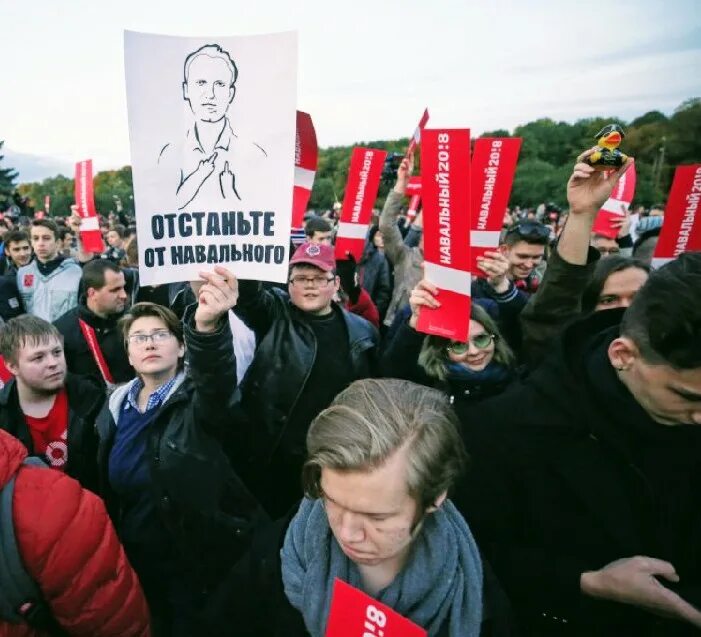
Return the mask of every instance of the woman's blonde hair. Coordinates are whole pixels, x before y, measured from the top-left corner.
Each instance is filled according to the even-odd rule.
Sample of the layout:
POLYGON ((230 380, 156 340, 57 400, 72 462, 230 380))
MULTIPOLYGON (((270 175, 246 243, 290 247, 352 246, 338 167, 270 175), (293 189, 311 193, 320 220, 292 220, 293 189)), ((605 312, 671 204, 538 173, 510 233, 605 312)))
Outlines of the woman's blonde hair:
MULTIPOLYGON (((450 345, 451 341, 442 337, 430 335, 425 337, 419 356, 418 362, 429 377, 444 381, 448 378, 448 366, 450 362, 445 348, 450 345)), ((473 302, 471 306, 471 319, 481 324, 487 333, 493 335, 495 343, 494 361, 506 367, 512 367, 515 361, 515 357, 512 350, 503 338, 496 322, 483 307, 473 302)))
POLYGON ((320 482, 323 468, 352 471, 372 470, 380 466, 400 447, 406 447, 408 460, 407 483, 409 493, 423 510, 433 505, 441 495, 450 489, 464 468, 467 457, 458 429, 458 424, 447 397, 442 392, 407 381, 395 379, 366 379, 355 382, 337 396, 333 403, 313 421, 307 435, 308 458, 303 469, 303 486, 308 497, 319 498, 322 494, 320 482))

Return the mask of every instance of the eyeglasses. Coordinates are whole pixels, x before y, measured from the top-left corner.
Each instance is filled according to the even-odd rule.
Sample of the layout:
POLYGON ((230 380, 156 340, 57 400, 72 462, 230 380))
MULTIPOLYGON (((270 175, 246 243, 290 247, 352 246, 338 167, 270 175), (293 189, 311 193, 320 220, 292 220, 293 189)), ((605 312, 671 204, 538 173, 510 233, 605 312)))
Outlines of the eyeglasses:
POLYGON ((173 335, 169 330, 159 330, 148 334, 140 333, 129 335, 128 339, 130 343, 141 346, 146 344, 150 340, 155 344, 164 342, 170 339, 173 335))
POLYGON ((467 343, 457 342, 452 343, 446 347, 446 350, 451 353, 458 355, 464 354, 468 352, 470 343, 476 348, 479 349, 485 349, 489 347, 492 342, 496 339, 496 335, 487 333, 481 333, 470 338, 467 343))
POLYGON ((335 277, 329 278, 321 276, 310 277, 300 276, 294 276, 289 281, 289 283, 296 287, 305 287, 310 285, 316 288, 324 288, 328 286, 330 282, 334 280, 335 277))
POLYGON ((532 221, 522 221, 512 226, 507 230, 506 235, 517 234, 524 239, 538 240, 549 239, 550 235, 550 230, 544 225, 538 222, 532 221))

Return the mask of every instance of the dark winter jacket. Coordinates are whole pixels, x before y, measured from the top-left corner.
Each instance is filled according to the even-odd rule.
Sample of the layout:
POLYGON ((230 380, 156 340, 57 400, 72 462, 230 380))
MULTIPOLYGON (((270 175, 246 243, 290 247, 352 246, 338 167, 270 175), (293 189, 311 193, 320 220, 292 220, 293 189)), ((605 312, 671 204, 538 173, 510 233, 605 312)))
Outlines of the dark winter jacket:
POLYGON ((80 319, 94 329, 97 341, 113 379, 114 383, 122 383, 132 379, 134 375, 133 369, 129 363, 123 338, 117 324, 120 315, 103 318, 96 315, 85 305, 84 301, 58 319, 54 324, 64 337, 64 351, 68 370, 73 373, 89 376, 104 386, 105 381, 78 323, 80 319))
MULTIPOLYGON (((105 392, 92 379, 67 373, 65 384, 69 407, 67 436, 68 456, 65 471, 71 477, 79 481, 84 488, 97 492, 97 470, 96 463, 97 441, 95 430, 96 419, 105 401, 105 392)), ((19 439, 29 451, 29 455, 37 455, 34 450, 32 437, 20 406, 16 381, 12 378, 0 392, 0 427, 19 439)))
POLYGON ((10 274, 0 276, 0 318, 5 322, 24 313, 24 311, 20 295, 17 286, 17 282, 16 273, 10 274))
POLYGON ((701 608, 701 460, 701 432, 692 426, 667 427, 654 423, 619 380, 607 357, 608 344, 617 336, 622 311, 610 310, 596 313, 568 327, 554 351, 530 377, 501 396, 477 405, 458 405, 464 438, 472 460, 471 470, 459 486, 453 501, 466 517, 511 600, 525 635, 676 636, 698 634, 688 625, 663 618, 632 606, 594 599, 579 592, 582 572, 597 570, 616 560, 641 555, 670 561, 678 570, 682 597, 701 608))
MULTIPOLYGON (((184 380, 174 388, 158 410, 150 427, 148 446, 152 494, 159 516, 167 530, 180 566, 189 572, 203 589, 217 580, 243 551, 254 528, 265 515, 234 472, 220 442, 236 424, 233 414, 236 390, 236 368, 231 331, 227 320, 222 320, 216 333, 200 334, 193 327, 194 306, 187 310, 184 322, 186 347, 190 364, 184 380)), ((98 418, 100 489, 116 527, 120 527, 120 501, 109 485, 108 462, 115 435, 119 411, 132 383, 116 390, 98 418)))
MULTIPOLYGON (((286 458, 290 455, 280 445, 289 424, 292 413, 311 373, 317 354, 316 337, 303 312, 292 304, 287 294, 279 290, 263 290, 257 282, 241 281, 239 301, 235 309, 236 313, 256 335, 258 349, 241 387, 241 407, 248 424, 242 433, 244 437, 238 444, 239 465, 252 489, 262 488, 263 477, 270 473, 270 461, 276 453, 286 458)), ((366 320, 333 304, 333 311, 342 316, 347 330, 350 359, 350 374, 354 380, 376 375, 377 332, 366 320)), ((286 511, 291 502, 285 505, 286 511)))
POLYGON ((383 320, 388 309, 392 294, 392 284, 389 264, 383 252, 380 252, 373 244, 368 244, 364 254, 358 266, 360 281, 361 286, 367 291, 375 304, 379 313, 381 322, 383 320))
MULTIPOLYGON (((297 511, 295 506, 288 515, 268 525, 257 533, 248 552, 229 574, 224 582, 211 598, 203 617, 204 627, 209 635, 227 635, 234 624, 237 637, 309 637, 301 613, 291 605, 283 589, 280 553, 289 524, 297 511)), ((509 603, 489 564, 483 558, 483 617, 481 637, 509 637, 515 634, 512 613, 509 603)), ((436 637, 444 637, 449 634, 447 622, 436 637)))
MULTIPOLYGON (((129 564, 100 499, 60 472, 21 464, 28 453, 15 438, 0 431, 0 490, 16 475, 13 498, 13 523, 18 549, 25 569, 41 591, 54 619, 67 635, 90 635, 94 637, 146 637, 150 635, 148 609, 136 575, 129 564)), ((0 620, 0 637, 43 637, 47 634, 24 624, 11 624, 0 620)))

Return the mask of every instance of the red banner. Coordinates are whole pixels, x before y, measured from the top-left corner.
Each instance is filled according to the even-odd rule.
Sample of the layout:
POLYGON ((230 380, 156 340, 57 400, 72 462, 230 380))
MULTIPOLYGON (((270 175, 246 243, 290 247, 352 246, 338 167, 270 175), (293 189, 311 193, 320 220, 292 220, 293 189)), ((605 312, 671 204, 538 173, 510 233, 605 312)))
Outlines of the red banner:
POLYGON ((410 197, 421 194, 421 176, 412 176, 409 180, 406 190, 406 195, 410 197))
POLYGON ((407 218, 410 223, 414 221, 419 209, 421 200, 421 195, 412 195, 407 211, 407 218))
POLYGON ((310 198, 318 162, 318 146, 314 126, 310 115, 303 112, 297 111, 296 127, 295 170, 293 195, 292 228, 299 228, 303 226, 304 215, 310 198))
POLYGON ((628 209, 634 197, 636 182, 636 173, 635 166, 633 163, 621 177, 619 181, 616 185, 610 197, 603 205, 596 217, 592 230, 593 233, 613 239, 617 238, 620 228, 612 225, 613 220, 620 220, 628 209))
POLYGON ((337 259, 347 259, 350 252, 358 262, 363 254, 368 227, 371 217, 373 205, 377 196, 384 162, 387 152, 382 150, 355 147, 353 151, 349 169, 349 174, 345 192, 335 245, 335 254, 337 259))
POLYGON ((103 252, 105 248, 99 226, 99 221, 95 207, 93 189, 92 159, 75 163, 75 198, 77 210, 81 218, 80 237, 83 249, 89 252, 103 252))
POLYGON ((677 167, 665 210, 664 219, 652 261, 653 267, 658 268, 677 257, 684 252, 701 251, 701 215, 698 214, 701 201, 701 164, 692 164, 677 167))
POLYGON ((505 212, 511 191, 521 144, 521 138, 480 138, 475 141, 471 169, 471 226, 470 240, 471 250, 471 272, 479 277, 485 275, 477 266, 477 257, 483 256, 486 251, 493 251, 498 248, 505 212))
POLYGON ((421 134, 425 127, 429 119, 428 109, 426 108, 413 134, 408 147, 406 154, 407 156, 411 154, 415 149, 417 144, 421 142, 421 134))
POLYGON ((47 215, 48 214, 50 213, 50 195, 45 195, 44 204, 44 209, 47 215))
POLYGON ((325 637, 427 637, 427 631, 376 600, 339 579, 335 579, 334 588, 325 637))
POLYGON ((470 253, 470 134, 469 129, 447 129, 431 130, 425 129, 422 136, 421 158, 424 242, 424 277, 440 289, 438 297, 441 307, 436 309, 421 308, 416 330, 463 342, 468 340, 471 294, 470 253))

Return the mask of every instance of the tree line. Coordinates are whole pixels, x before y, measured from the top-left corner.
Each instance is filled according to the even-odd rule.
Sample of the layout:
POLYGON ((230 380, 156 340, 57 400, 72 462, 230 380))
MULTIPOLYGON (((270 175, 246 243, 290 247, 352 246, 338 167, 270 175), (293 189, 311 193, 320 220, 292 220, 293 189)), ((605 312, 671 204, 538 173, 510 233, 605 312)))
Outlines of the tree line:
MULTIPOLYGON (((701 97, 684 101, 669 117, 659 111, 650 111, 628 122, 616 117, 601 117, 582 119, 572 123, 543 118, 517 127, 511 132, 502 129, 483 133, 482 137, 521 137, 523 141, 510 201, 510 206, 533 207, 545 202, 566 206, 565 185, 577 155, 594 144, 594 135, 608 123, 620 123, 626 134, 620 149, 636 158, 637 180, 635 204, 647 206, 665 202, 676 165, 701 162, 701 97)), ((17 203, 26 215, 43 208, 45 195, 51 196, 51 214, 67 215, 74 200, 74 183, 72 178, 60 175, 39 182, 16 185, 17 175, 11 168, 3 167, 0 155, 0 210, 17 203)), ((342 201, 353 146, 337 146, 320 149, 317 172, 309 206, 318 210, 328 209, 337 201, 342 201)), ((133 214, 133 192, 131 168, 126 166, 120 169, 100 172, 94 176, 95 207, 104 215, 121 210, 133 214)), ((408 138, 393 140, 378 140, 354 144, 400 154, 408 147, 408 138)), ((392 184, 388 178, 381 183, 377 204, 381 206, 392 184)))

